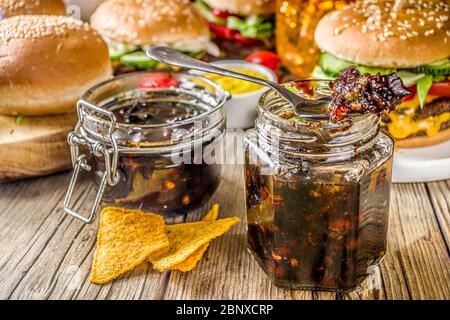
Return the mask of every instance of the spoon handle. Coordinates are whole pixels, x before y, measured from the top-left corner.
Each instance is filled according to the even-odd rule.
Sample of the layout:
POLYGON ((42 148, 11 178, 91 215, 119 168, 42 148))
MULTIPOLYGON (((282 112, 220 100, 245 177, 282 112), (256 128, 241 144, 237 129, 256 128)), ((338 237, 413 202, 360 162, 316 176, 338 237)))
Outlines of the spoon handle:
POLYGON ((213 65, 190 57, 170 48, 161 46, 152 46, 147 51, 148 56, 153 59, 170 65, 211 73, 222 75, 247 81, 256 83, 264 86, 268 86, 274 89, 278 89, 278 86, 273 82, 242 74, 218 67, 213 65))
POLYGON ((324 100, 307 100, 303 98, 295 93, 290 91, 281 85, 274 82, 235 72, 230 70, 224 69, 202 61, 194 59, 175 50, 164 46, 152 46, 147 51, 147 56, 153 59, 169 65, 181 67, 199 71, 222 75, 255 83, 272 88, 276 91, 293 107, 296 114, 305 118, 322 118, 327 117, 325 114, 308 112, 304 107, 323 104, 324 100))

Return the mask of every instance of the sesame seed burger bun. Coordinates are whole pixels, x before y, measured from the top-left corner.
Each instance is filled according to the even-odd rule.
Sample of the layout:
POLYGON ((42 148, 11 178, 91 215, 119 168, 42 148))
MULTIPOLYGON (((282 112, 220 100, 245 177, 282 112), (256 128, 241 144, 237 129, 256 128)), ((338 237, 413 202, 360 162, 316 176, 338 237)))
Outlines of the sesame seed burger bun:
POLYGON ((0 17, 6 18, 19 15, 66 15, 66 9, 63 0, 0 0, 0 17))
POLYGON ((30 15, 12 17, 0 21, 0 115, 18 115, 33 116, 59 114, 75 111, 76 103, 85 92, 94 85, 109 78, 112 71, 107 46, 98 34, 90 28, 88 24, 72 18, 60 16, 35 16, 30 15))
POLYGON ((210 7, 235 14, 240 15, 246 16, 254 14, 261 15, 271 15, 275 13, 275 0, 204 0, 210 7))
POLYGON ((188 39, 194 39, 203 36, 209 37, 209 29, 208 24, 204 17, 196 10, 192 3, 187 0, 109 0, 102 3, 96 10, 91 17, 91 25, 95 29, 103 36, 118 42, 137 45, 167 44, 168 45, 188 39))
POLYGON ((342 59, 361 65, 386 68, 412 68, 450 58, 450 13, 448 4, 444 1, 406 1, 402 8, 398 12, 396 20, 392 18, 392 8, 394 1, 380 1, 359 1, 339 11, 330 12, 321 19, 315 31, 315 41, 320 49, 342 59), (428 19, 432 11, 434 12, 431 20, 428 19), (421 7, 428 3, 429 7, 421 7))

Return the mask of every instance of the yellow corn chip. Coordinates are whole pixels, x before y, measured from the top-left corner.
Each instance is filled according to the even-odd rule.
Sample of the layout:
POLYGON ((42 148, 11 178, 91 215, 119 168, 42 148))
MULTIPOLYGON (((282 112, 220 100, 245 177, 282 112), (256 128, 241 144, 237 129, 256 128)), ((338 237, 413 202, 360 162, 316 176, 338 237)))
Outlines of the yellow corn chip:
MULTIPOLYGON (((197 264, 201 259, 209 246, 209 242, 202 246, 184 261, 171 267, 172 270, 178 270, 184 272, 188 272, 195 268, 197 264)), ((202 221, 212 221, 217 220, 218 216, 219 208, 218 204, 215 204, 211 210, 202 218, 202 221)))
POLYGON ((212 221, 217 220, 219 212, 219 205, 217 204, 215 204, 211 209, 202 219, 202 221, 212 221))
POLYGON ((97 284, 104 284, 113 280, 140 264, 150 255, 169 246, 169 241, 164 231, 164 219, 159 215, 148 213, 138 210, 132 210, 114 207, 107 207, 101 213, 99 229, 97 239, 97 245, 92 266, 90 281, 97 284))
POLYGON ((215 221, 203 221, 172 225, 167 225, 165 231, 170 243, 170 248, 168 253, 164 254, 160 254, 150 255, 148 259, 153 265, 156 270, 165 271, 182 262, 203 246, 218 237, 225 233, 234 225, 240 221, 240 219, 236 217, 232 218, 227 218, 215 221))
POLYGON ((207 243, 199 248, 184 261, 175 265, 170 268, 172 270, 176 270, 184 272, 186 272, 190 271, 195 268, 197 264, 201 259, 208 248, 210 243, 207 243))

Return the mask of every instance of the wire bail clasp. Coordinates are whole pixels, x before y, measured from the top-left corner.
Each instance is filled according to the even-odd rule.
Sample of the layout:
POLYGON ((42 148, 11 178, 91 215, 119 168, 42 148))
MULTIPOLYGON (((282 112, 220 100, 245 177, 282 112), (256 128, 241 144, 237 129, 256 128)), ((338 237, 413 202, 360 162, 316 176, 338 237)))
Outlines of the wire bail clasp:
POLYGON ((71 150, 71 158, 74 169, 64 201, 64 212, 88 224, 93 222, 99 207, 105 190, 107 185, 114 186, 119 182, 119 175, 117 171, 118 159, 118 153, 117 142, 113 134, 116 127, 116 119, 113 113, 109 111, 96 106, 81 99, 77 104, 78 122, 74 131, 69 134, 68 140, 71 150), (101 181, 90 213, 88 217, 82 215, 70 207, 70 203, 80 171, 91 171, 92 167, 88 162, 86 155, 80 153, 81 146, 87 146, 94 156, 104 158, 105 164, 105 170, 101 175, 101 181), (108 133, 106 139, 100 141, 90 140, 84 135, 82 127, 84 119, 87 110, 104 116, 108 121, 108 133))

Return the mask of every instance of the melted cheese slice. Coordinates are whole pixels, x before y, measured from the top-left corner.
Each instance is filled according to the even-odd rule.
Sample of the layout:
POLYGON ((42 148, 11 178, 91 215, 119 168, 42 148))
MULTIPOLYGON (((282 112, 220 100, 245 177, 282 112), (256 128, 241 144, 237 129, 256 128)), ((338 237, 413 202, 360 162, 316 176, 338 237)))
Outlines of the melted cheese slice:
MULTIPOLYGON (((387 123, 387 127, 391 135, 396 139, 404 139, 411 135, 421 131, 425 132, 428 137, 431 137, 440 132, 441 126, 450 120, 450 112, 445 112, 439 115, 433 116, 423 119, 414 119, 415 112, 420 106, 417 94, 414 99, 404 102, 397 107, 396 111, 391 112, 389 115, 391 122, 387 123), (396 112, 401 110, 401 112, 396 112)), ((439 97, 428 96, 425 103, 429 103, 439 97)))

